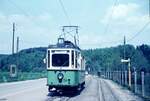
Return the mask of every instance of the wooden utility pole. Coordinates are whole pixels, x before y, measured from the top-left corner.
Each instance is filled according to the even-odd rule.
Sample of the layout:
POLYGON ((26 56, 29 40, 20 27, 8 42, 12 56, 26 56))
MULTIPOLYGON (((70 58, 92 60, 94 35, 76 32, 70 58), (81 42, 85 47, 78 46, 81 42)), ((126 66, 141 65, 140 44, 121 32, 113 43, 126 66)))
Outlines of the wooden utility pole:
POLYGON ((15 31, 15 23, 13 23, 13 32, 12 45, 12 56, 14 53, 14 43, 15 31))
POLYGON ((125 51, 126 39, 124 35, 124 52, 123 59, 125 59, 125 51))
MULTIPOLYGON (((122 66, 122 84, 126 83, 126 81, 124 82, 124 73, 127 73, 124 71, 126 71, 125 67, 125 63, 123 63, 122 66)), ((123 48, 123 57, 124 61, 126 57, 125 54, 125 49, 126 41, 126 37, 124 35, 123 48)), ((125 79, 126 80, 126 77, 125 79)))
MULTIPOLYGON (((10 77, 14 78, 15 77, 17 76, 17 65, 16 64, 11 64, 10 67, 10 77)), ((12 44, 12 55, 14 55, 14 43, 15 39, 14 41, 15 37, 15 23, 13 23, 13 31, 12 44)), ((16 52, 18 52, 19 38, 17 36, 17 45, 16 52)), ((18 64, 18 58, 17 60, 17 64, 18 64)))
POLYGON ((130 89, 131 87, 131 62, 130 58, 126 59, 121 59, 121 62, 124 63, 128 63, 128 75, 129 81, 128 84, 130 89))
POLYGON ((129 59, 128 66, 128 72, 129 82, 129 86, 131 89, 131 62, 129 57, 128 61, 129 59))
POLYGON ((16 49, 16 53, 18 53, 19 49, 19 37, 17 37, 17 44, 16 49))
POLYGON ((19 37, 17 37, 17 43, 16 50, 17 56, 16 60, 17 58, 16 70, 16 77, 18 75, 17 71, 18 73, 19 61, 19 53, 18 55, 19 49, 19 37))

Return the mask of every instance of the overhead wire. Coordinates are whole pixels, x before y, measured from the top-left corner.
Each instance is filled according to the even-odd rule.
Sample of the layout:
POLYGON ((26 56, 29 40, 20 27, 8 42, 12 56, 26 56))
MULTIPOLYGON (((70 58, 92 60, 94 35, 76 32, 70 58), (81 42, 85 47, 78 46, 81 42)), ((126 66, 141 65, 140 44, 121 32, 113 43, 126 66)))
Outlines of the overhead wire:
POLYGON ((148 22, 138 31, 137 31, 135 35, 131 37, 128 41, 131 41, 141 34, 150 24, 150 0, 149 0, 148 5, 149 3, 148 7, 149 5, 149 14, 148 18, 149 18, 148 22))
MULTIPOLYGON (((8 1, 21 11, 23 14, 31 20, 32 20, 32 22, 35 20, 31 19, 31 16, 27 13, 26 12, 26 11, 19 6, 11 0, 8 0, 8 1)), ((71 22, 67 12, 64 6, 62 1, 60 0, 59 1, 59 2, 66 17, 68 21, 69 25, 71 25, 71 22)), ((105 32, 107 32, 109 26, 111 21, 114 10, 114 9, 117 4, 118 0, 116 0, 114 4, 113 9, 111 15, 109 19, 109 23, 107 24, 107 28, 106 26, 105 32)), ((117 43, 121 40, 117 41, 109 42, 102 42, 105 43, 117 43)), ((36 23, 33 24, 38 25, 36 23)), ((69 32, 66 33, 69 34, 69 32)), ((70 32, 72 32, 71 30, 70 32)), ((71 36, 72 36, 72 35, 71 34, 71 36)))
POLYGON ((19 7, 21 6, 19 6, 11 0, 6 0, 9 2, 15 6, 15 7, 19 9, 27 16, 30 16, 21 8, 19 7))
MULTIPOLYGON (((134 39, 144 31, 150 24, 150 19, 139 31, 138 30, 134 36, 133 36, 128 40, 127 41, 129 42, 133 40, 134 39)), ((132 57, 133 57, 135 53, 134 53, 128 58, 132 59, 132 57)))
MULTIPOLYGON (((59 2, 63 11, 65 16, 66 16, 66 19, 67 19, 68 23, 71 26, 71 21, 70 18, 65 8, 64 4, 63 3, 62 0, 59 0, 59 2)), ((74 30, 68 31, 66 32, 66 34, 69 34, 72 37, 75 38, 75 40, 77 40, 79 45, 79 36, 77 32, 76 35, 73 36, 70 32, 73 32, 74 30), (77 35, 77 37, 76 36, 77 35), (76 39, 77 38, 77 39, 76 39)), ((65 34, 65 33, 64 33, 65 34)))
MULTIPOLYGON (((36 20, 27 13, 27 12, 14 2, 11 0, 6 0, 10 3, 19 10, 20 10, 20 12, 24 15, 32 22, 37 26, 38 23, 34 21, 36 20)), ((57 22, 57 20, 55 20, 56 24, 57 22)), ((54 19, 53 18, 53 20, 54 20, 54 19)), ((59 24, 57 24, 57 25, 58 25, 59 24)))
POLYGON ((22 12, 23 14, 31 20, 33 21, 34 20, 30 18, 32 17, 27 13, 26 12, 25 10, 24 10, 19 6, 11 0, 6 0, 9 2, 22 12))
POLYGON ((68 21, 68 24, 71 25, 71 21, 65 8, 62 1, 60 0, 58 0, 60 4, 65 15, 68 21))
POLYGON ((104 34, 107 34, 109 27, 111 23, 113 14, 115 10, 115 8, 117 5, 119 1, 120 0, 115 0, 114 4, 112 8, 112 10, 108 19, 108 22, 104 31, 104 34))
MULTIPOLYGON (((109 28, 111 24, 112 19, 115 9, 116 5, 117 6, 119 2, 119 0, 115 0, 114 4, 113 4, 111 12, 109 17, 108 20, 107 24, 104 30, 104 34, 107 34, 109 28)), ((118 40, 114 41, 102 42, 103 44, 106 43, 115 43, 115 44, 123 42, 121 40, 118 40)))
MULTIPOLYGON (((104 31, 104 34, 107 34, 109 27, 111 23, 112 18, 114 11, 115 6, 116 6, 119 1, 120 0, 116 0, 112 9, 112 11, 109 18, 108 22, 104 31)), ((133 40, 134 39, 144 31, 146 27, 148 27, 150 23, 150 21, 148 21, 140 30, 136 32, 136 34, 126 41, 128 41, 128 42, 133 40)), ((116 41, 113 41, 114 44, 115 43, 120 43, 122 41, 120 40, 116 41)), ((109 42, 103 42, 106 43, 113 43, 109 42)), ((149 5, 149 7, 150 7, 150 6, 149 5)))
MULTIPOLYGON (((108 22, 104 31, 105 35, 108 31, 109 27, 111 23, 112 18, 115 8, 118 3, 119 0, 115 0, 115 2, 113 6, 112 11, 108 20, 108 22)), ((8 1, 21 11, 23 14, 31 20, 33 21, 34 20, 30 18, 32 17, 27 13, 25 12, 27 11, 25 11, 19 6, 11 0, 6 0, 8 1)), ((150 24, 150 21, 146 23, 135 35, 131 37, 128 41, 132 41, 134 39, 140 34, 141 34, 146 27, 150 24)), ((68 21, 69 25, 71 25, 71 22, 67 12, 64 6, 62 1, 60 0, 59 1, 59 2, 66 17, 68 21)), ((104 43, 119 43, 120 41, 119 39, 118 41, 108 42, 101 42, 104 43)), ((67 33, 69 34, 68 31, 67 33)))
MULTIPOLYGON (((24 14, 27 18, 33 22, 34 20, 34 18, 33 20, 27 12, 26 14, 26 11, 19 6, 11 0, 6 0, 12 4, 24 14)), ((69 25, 71 25, 71 22, 67 12, 64 6, 62 1, 60 0, 59 1, 59 2, 66 17, 68 21, 69 25)), ((33 24, 38 25, 36 23, 33 24)), ((69 32, 65 32, 68 33, 69 35, 69 32)), ((72 32, 71 30, 70 32, 72 32)), ((71 36, 72 36, 72 35, 71 34, 71 36)))
MULTIPOLYGON (((35 22, 35 19, 31 16, 23 9, 12 0, 7 0, 7 1, 20 11, 23 15, 35 25, 37 26, 38 24, 40 27, 39 23, 35 22)), ((31 42, 29 41, 19 40, 25 44, 31 44, 36 43, 37 45, 37 42, 32 42, 34 41, 31 42)), ((55 22, 57 22, 56 19, 55 22)), ((8 20, 9 20, 9 19, 8 18, 8 20)), ((53 18, 53 20, 54 20, 54 19, 53 18)), ((39 44, 39 43, 38 42, 38 44, 39 44)))
MULTIPOLYGON (((129 42, 133 40, 138 36, 150 25, 150 21, 148 21, 141 29, 136 32, 136 34, 131 37, 131 38, 126 41, 129 42)), ((116 41, 112 41, 108 42, 110 41, 106 42, 101 42, 104 43, 116 43, 114 44, 118 43, 122 43, 122 40, 118 40, 116 41)))
POLYGON ((150 21, 148 21, 140 30, 136 32, 136 34, 129 39, 128 42, 133 40, 134 39, 139 35, 150 25, 150 21))

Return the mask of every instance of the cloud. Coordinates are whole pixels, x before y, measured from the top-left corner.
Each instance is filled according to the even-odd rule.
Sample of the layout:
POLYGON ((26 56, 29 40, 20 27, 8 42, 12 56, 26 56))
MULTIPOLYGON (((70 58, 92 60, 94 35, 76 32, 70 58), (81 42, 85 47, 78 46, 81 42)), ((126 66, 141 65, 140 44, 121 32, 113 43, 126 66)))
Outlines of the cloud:
POLYGON ((111 37, 113 38, 117 37, 113 35, 116 33, 121 33, 117 36, 118 38, 124 35, 126 35, 128 39, 129 38, 130 38, 136 34, 136 32, 142 28, 149 20, 148 14, 143 14, 140 9, 142 9, 140 5, 133 3, 128 3, 126 4, 118 4, 115 8, 114 6, 114 10, 112 15, 111 17, 113 18, 110 18, 110 13, 111 15, 112 9, 113 7, 108 8, 107 12, 106 13, 101 21, 101 22, 103 25, 108 27, 108 32, 107 30, 108 35, 110 32, 113 36, 111 37), (109 26, 106 25, 109 23, 109 26), (112 19, 111 20, 111 21, 108 20, 112 19))
POLYGON ((56 39, 58 35, 55 33, 58 33, 58 28, 55 28, 55 25, 52 16, 47 13, 44 13, 40 15, 34 16, 26 16, 21 14, 17 14, 5 15, 1 12, 0 13, 0 36, 1 34, 0 41, 0 53, 4 51, 6 51, 6 53, 10 53, 11 51, 9 47, 11 46, 12 40, 12 23, 15 22, 16 24, 16 28, 15 39, 18 35, 20 38, 20 49, 28 48, 31 47, 46 46, 51 43, 55 42, 54 38, 55 39, 56 39))
MULTIPOLYGON (((125 34, 127 38, 130 38, 135 35, 135 31, 136 32, 149 20, 148 15, 145 14, 145 15, 140 12, 140 9, 142 9, 140 4, 132 3, 129 3, 125 4, 119 4, 114 8, 113 13, 107 33, 108 34, 104 34, 103 31, 107 25, 109 21, 113 6, 108 8, 100 21, 100 26, 97 22, 99 14, 98 15, 99 10, 92 13, 91 12, 87 10, 88 14, 82 15, 78 19, 75 15, 74 22, 75 23, 77 23, 83 27, 80 32, 80 44, 82 48, 88 48, 107 47, 116 45, 122 43, 123 37, 125 34), (115 44, 117 43, 115 42, 120 41, 120 43, 115 44), (90 14, 93 16, 88 15, 90 14)), ((5 15, 4 13, 0 12, 0 36, 1 34, 0 41, 0 53, 4 52, 9 53, 11 52, 12 32, 12 22, 16 22, 16 36, 20 36, 20 49, 28 48, 31 47, 46 46, 51 43, 55 43, 58 36, 61 31, 58 24, 67 24, 66 23, 66 21, 61 17, 57 17, 57 15, 55 15, 51 16, 50 13, 45 12, 40 14, 41 15, 29 15, 17 14, 5 15), (55 16, 55 18, 52 17, 55 16), (58 23, 57 25, 56 22, 58 23)), ((149 42, 148 36, 150 35, 147 34, 143 34, 141 38, 142 39, 137 40, 139 41, 144 40, 145 42, 149 42)), ((145 33, 149 33, 148 29, 145 33)))
POLYGON ((102 48, 106 47, 115 46, 123 43, 123 40, 122 42, 123 38, 123 37, 124 36, 119 33, 107 34, 103 35, 105 34, 101 34, 97 35, 99 34, 89 33, 84 34, 80 35, 80 44, 81 48, 85 49, 94 48, 102 48))
MULTIPOLYGON (((125 4, 127 5, 123 4, 119 4, 119 5, 114 7, 113 17, 112 15, 113 19, 115 19, 124 18, 130 15, 133 15, 131 14, 135 12, 138 11, 139 7, 139 5, 135 4, 125 4)), ((111 8, 111 10, 112 10, 112 9, 111 8)))
POLYGON ((133 15, 137 10, 138 12, 139 6, 139 5, 133 3, 129 3, 127 4, 119 4, 113 7, 114 6, 109 7, 107 11, 106 12, 106 13, 102 22, 107 23, 109 20, 111 16, 112 21, 113 20, 116 20, 123 19, 131 15, 133 15))

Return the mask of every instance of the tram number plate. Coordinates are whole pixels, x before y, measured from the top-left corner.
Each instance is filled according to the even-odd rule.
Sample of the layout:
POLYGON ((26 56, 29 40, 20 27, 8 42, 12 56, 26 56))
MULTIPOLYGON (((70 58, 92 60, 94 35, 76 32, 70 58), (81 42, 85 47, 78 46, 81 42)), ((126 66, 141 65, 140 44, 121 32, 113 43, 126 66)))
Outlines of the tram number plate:
POLYGON ((64 78, 63 81, 66 82, 69 80, 64 78))

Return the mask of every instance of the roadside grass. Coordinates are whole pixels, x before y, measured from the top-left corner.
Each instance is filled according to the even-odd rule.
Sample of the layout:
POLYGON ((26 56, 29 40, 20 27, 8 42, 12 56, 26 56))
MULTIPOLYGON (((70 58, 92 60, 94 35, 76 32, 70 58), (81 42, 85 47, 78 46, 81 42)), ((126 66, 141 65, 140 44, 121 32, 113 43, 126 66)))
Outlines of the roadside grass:
POLYGON ((47 74, 45 73, 47 72, 18 72, 16 77, 11 77, 9 72, 0 72, 0 83, 7 82, 19 81, 30 80, 42 78, 45 78, 47 74))

